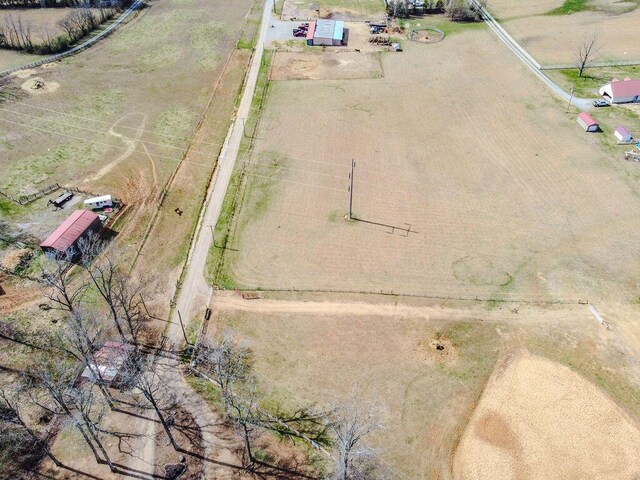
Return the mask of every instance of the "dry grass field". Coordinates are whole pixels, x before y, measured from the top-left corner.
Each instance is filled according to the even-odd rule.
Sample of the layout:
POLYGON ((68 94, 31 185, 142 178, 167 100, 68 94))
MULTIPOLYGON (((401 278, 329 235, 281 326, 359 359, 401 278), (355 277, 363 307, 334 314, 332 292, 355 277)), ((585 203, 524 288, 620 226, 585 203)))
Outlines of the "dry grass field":
POLYGON ((599 60, 640 60, 640 44, 637 27, 640 16, 637 2, 618 2, 607 0, 587 3, 589 10, 563 15, 544 15, 548 12, 561 6, 564 2, 555 0, 538 3, 525 3, 514 0, 499 0, 489 3, 489 8, 500 20, 504 28, 537 60, 543 64, 572 63, 577 49, 585 35, 597 34, 600 47, 598 54, 599 60))
POLYGON ((564 106, 486 31, 475 30, 453 36, 434 46, 407 42, 405 53, 383 55, 384 78, 329 81, 272 81, 248 171, 248 184, 226 257, 226 272, 240 287, 389 291, 448 297, 576 302, 579 298, 636 300, 638 292, 639 240, 638 168, 605 151, 598 136, 586 135, 575 122, 575 113, 564 114, 564 106), (350 159, 355 159, 354 214, 360 221, 346 221, 350 159))
POLYGON ((282 18, 312 19, 319 18, 346 19, 361 20, 376 20, 385 18, 385 9, 383 0, 323 0, 319 1, 301 0, 285 0, 283 5, 281 14, 282 18))
POLYGON ((320 54, 288 52, 277 52, 272 60, 273 64, 270 80, 313 80, 336 79, 336 70, 338 70, 341 79, 376 78, 382 76, 382 71, 379 54, 371 53, 363 53, 320 54))
MULTIPOLYGON (((235 48, 240 37, 250 43, 256 30, 261 7, 250 0, 230 3, 186 0, 177 3, 160 1, 141 11, 107 40, 72 58, 13 76, 0 101, 0 189, 12 195, 28 194, 56 182, 103 194, 110 193, 123 200, 127 207, 115 226, 120 242, 131 254, 145 245, 139 258, 141 269, 155 272, 157 299, 164 311, 168 308, 209 179, 226 133, 251 52, 248 48, 235 48), (37 78, 45 82, 46 89, 34 90, 28 87, 37 78), (169 180, 170 185, 161 210, 156 207, 169 180), (199 132, 186 156, 185 151, 199 126, 199 132), (216 114, 206 116, 207 107, 216 114)), ((0 203, 1 212, 10 216, 12 223, 38 239, 43 239, 52 223, 44 198, 25 207, 0 203)))
POLYGON ((583 456, 601 464, 619 447, 620 455, 608 478, 627 478, 637 460, 628 454, 636 447, 640 424, 640 387, 637 383, 638 366, 634 363, 622 335, 602 329, 584 306, 541 310, 536 306, 511 304, 490 311, 478 304, 462 302, 434 303, 400 297, 394 304, 382 297, 349 295, 267 294, 265 299, 247 301, 230 292, 217 294, 211 305, 214 312, 208 333, 215 334, 228 329, 250 342, 254 355, 258 381, 270 399, 294 406, 309 403, 325 406, 348 394, 355 385, 365 400, 378 404, 385 428, 372 439, 372 445, 380 449, 380 460, 394 471, 393 478, 429 479, 456 478, 543 478, 509 475, 508 451, 503 453, 477 438, 477 424, 489 410, 498 412, 519 438, 504 441, 519 441, 524 456, 512 460, 523 462, 532 475, 563 464, 564 472, 581 473, 575 462, 583 456), (495 473, 496 477, 476 475, 484 470, 495 473), (569 462, 556 462, 562 455, 573 459, 569 462), (579 445, 579 455, 571 451, 571 445, 579 445), (587 433, 590 428, 597 429, 598 436, 587 433))
POLYGON ((533 356, 525 352, 511 358, 497 369, 467 427, 457 450, 454 478, 469 480, 489 479, 494 480, 526 478, 586 478, 594 476, 599 479, 634 480, 640 471, 640 425, 599 389, 571 370, 541 357, 533 356))

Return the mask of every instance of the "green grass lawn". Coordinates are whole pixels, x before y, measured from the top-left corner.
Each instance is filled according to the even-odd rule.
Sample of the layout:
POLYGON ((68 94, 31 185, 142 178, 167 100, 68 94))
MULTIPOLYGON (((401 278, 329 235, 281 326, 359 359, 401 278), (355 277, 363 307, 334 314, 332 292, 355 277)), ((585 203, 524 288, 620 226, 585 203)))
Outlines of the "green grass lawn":
POLYGON ((592 9, 589 4, 589 0, 565 0, 563 5, 548 12, 547 15, 562 15, 575 13, 592 9))

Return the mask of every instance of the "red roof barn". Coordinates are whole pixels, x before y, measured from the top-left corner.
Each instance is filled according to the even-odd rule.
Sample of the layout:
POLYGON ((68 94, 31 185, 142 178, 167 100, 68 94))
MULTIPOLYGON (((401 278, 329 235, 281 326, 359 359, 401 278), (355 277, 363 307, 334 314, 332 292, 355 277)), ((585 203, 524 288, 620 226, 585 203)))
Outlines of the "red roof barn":
POLYGON ((92 212, 84 210, 75 210, 40 246, 45 252, 50 251, 66 252, 72 247, 77 247, 77 241, 93 232, 97 232, 101 227, 101 223, 99 217, 92 212))
POLYGON ((585 131, 590 132, 597 132, 599 129, 599 125, 590 115, 585 112, 581 112, 577 117, 577 121, 582 127, 585 131))

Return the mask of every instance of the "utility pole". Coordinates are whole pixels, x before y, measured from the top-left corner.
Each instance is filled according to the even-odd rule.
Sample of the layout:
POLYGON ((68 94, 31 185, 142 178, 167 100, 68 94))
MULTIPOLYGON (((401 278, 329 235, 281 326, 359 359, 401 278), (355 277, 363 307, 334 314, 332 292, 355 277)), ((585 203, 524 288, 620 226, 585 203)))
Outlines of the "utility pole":
POLYGON ((349 192, 349 204, 348 219, 353 220, 352 211, 353 189, 354 179, 355 159, 354 161, 352 158, 351 169, 349 176, 350 181, 349 192))
POLYGON ((570 108, 574 93, 574 88, 576 87, 572 87, 570 93, 570 97, 567 108, 566 113, 568 113, 570 108))
POLYGON ((184 325, 182 320, 181 315, 179 310, 177 310, 179 320, 183 334, 185 341, 186 344, 189 345, 191 345, 190 344, 187 337, 184 325))

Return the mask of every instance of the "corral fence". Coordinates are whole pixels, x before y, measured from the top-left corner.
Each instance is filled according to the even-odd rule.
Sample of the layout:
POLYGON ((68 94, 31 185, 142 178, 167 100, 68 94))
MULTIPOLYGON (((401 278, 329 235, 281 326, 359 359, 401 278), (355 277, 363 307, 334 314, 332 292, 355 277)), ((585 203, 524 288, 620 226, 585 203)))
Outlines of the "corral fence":
POLYGON ((1 196, 19 205, 25 205, 34 201, 59 189, 62 188, 57 182, 36 192, 31 194, 26 195, 22 195, 18 197, 14 197, 7 193, 0 190, 0 196, 1 196))
POLYGON ((420 27, 412 27, 408 33, 407 37, 411 40, 418 43, 437 43, 442 41, 445 37, 445 32, 437 28, 429 26, 424 26, 420 27), (430 31, 435 32, 440 36, 434 40, 424 41, 414 38, 414 34, 420 31, 430 31))
POLYGON ((47 57, 43 59, 24 65, 8 69, 0 72, 0 77, 6 76, 18 71, 26 69, 38 67, 44 64, 59 61, 69 56, 73 55, 82 51, 114 32, 126 19, 129 15, 139 8, 143 4, 143 0, 136 0, 121 16, 104 30, 81 44, 76 46, 65 52, 47 57))

